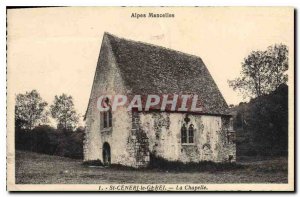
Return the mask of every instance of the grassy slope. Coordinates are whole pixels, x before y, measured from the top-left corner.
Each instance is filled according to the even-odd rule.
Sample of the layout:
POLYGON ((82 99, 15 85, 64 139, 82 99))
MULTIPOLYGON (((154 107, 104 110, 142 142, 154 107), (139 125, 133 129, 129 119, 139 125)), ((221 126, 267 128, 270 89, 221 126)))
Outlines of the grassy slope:
POLYGON ((23 184, 29 183, 36 184, 61 184, 65 183, 70 184, 85 184, 122 183, 158 184, 161 183, 231 183, 287 183, 287 158, 280 158, 264 160, 256 160, 250 159, 241 163, 247 166, 243 169, 213 172, 184 172, 180 173, 176 172, 170 172, 155 170, 137 170, 97 167, 99 168, 94 168, 83 166, 81 160, 78 160, 55 156, 46 155, 28 152, 18 151, 16 153, 16 183, 23 184))

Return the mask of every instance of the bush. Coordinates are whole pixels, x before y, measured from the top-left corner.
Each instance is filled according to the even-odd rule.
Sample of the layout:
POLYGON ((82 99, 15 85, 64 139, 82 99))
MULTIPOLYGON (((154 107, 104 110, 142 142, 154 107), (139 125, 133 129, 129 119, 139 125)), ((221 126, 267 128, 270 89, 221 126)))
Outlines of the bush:
POLYGON ((150 161, 149 168, 155 169, 159 169, 169 171, 180 171, 178 172, 187 171, 214 171, 212 172, 219 171, 241 169, 245 167, 239 164, 226 162, 227 163, 217 163, 210 161, 192 162, 188 163, 184 163, 180 161, 169 161, 161 157, 156 156, 152 154, 150 156, 150 161))
POLYGON ((89 160, 91 161, 87 161, 83 162, 83 165, 86 166, 103 166, 103 163, 99 160, 89 160))
POLYGON ((249 150, 245 151, 244 155, 247 156, 257 156, 257 151, 254 149, 250 148, 249 150))
POLYGON ((71 131, 63 131, 55 129, 47 125, 43 125, 37 127, 32 130, 22 130, 16 128, 15 137, 15 145, 16 149, 20 150, 24 150, 41 153, 52 155, 56 155, 66 157, 81 159, 83 158, 83 144, 84 130, 82 129, 76 130, 75 132, 71 131))
POLYGON ((237 115, 234 120, 235 129, 239 132, 240 140, 244 138, 250 140, 237 143, 237 151, 239 155, 246 155, 253 156, 257 155, 266 156, 285 156, 288 152, 288 86, 285 84, 281 84, 276 90, 267 95, 263 95, 252 100, 248 103, 242 103, 237 108, 237 115))

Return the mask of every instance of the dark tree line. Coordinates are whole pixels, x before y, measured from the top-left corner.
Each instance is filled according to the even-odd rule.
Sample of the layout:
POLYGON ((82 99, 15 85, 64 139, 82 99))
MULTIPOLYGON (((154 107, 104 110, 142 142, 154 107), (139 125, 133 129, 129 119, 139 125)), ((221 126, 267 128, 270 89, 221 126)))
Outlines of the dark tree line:
POLYGON ((36 127, 29 132, 24 132, 24 130, 16 129, 15 134, 16 150, 22 150, 35 152, 52 155, 56 155, 66 157, 82 159, 83 157, 83 148, 84 128, 79 127, 74 131, 63 131, 52 127, 47 125, 42 125, 36 127))
POLYGON ((242 70, 239 77, 233 80, 228 81, 229 85, 235 90, 237 90, 243 93, 244 97, 250 97, 251 98, 249 103, 240 103, 240 105, 236 107, 237 114, 234 118, 234 126, 240 137, 245 138, 241 141, 237 141, 237 152, 241 154, 256 155, 287 155, 288 147, 288 87, 286 84, 288 80, 287 69, 288 71, 288 46, 281 44, 275 44, 274 46, 270 46, 264 51, 253 51, 246 57, 242 63, 242 70))
POLYGON ((285 84, 281 84, 276 90, 267 95, 261 96, 251 100, 249 103, 241 103, 237 108, 237 114, 234 120, 234 126, 236 131, 239 132, 239 136, 246 138, 242 141, 238 142, 237 147, 238 154, 243 155, 287 155, 288 151, 288 86, 285 84))

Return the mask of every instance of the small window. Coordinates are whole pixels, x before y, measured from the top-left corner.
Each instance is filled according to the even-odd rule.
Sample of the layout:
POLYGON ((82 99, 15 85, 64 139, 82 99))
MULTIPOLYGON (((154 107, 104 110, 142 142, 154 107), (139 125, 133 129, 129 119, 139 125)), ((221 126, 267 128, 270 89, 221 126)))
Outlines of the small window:
POLYGON ((188 140, 189 138, 188 143, 194 143, 194 126, 192 123, 189 127, 188 138, 188 140))
POLYGON ((233 130, 233 118, 230 118, 229 121, 229 130, 233 130))
POLYGON ((108 125, 107 122, 108 124, 107 119, 107 112, 103 112, 103 127, 106 128, 108 127, 108 125))
POLYGON ((187 129, 184 123, 181 129, 181 143, 187 143, 187 129))
POLYGON ((108 124, 109 126, 107 127, 112 127, 112 115, 111 108, 108 112, 108 124))
POLYGON ((109 99, 107 97, 105 101, 107 105, 108 107, 109 105, 109 110, 107 111, 102 112, 103 124, 103 128, 108 128, 112 127, 112 113, 111 108, 109 103, 109 99))
POLYGON ((227 134, 227 142, 230 144, 235 144, 236 140, 236 133, 233 131, 228 131, 227 134))

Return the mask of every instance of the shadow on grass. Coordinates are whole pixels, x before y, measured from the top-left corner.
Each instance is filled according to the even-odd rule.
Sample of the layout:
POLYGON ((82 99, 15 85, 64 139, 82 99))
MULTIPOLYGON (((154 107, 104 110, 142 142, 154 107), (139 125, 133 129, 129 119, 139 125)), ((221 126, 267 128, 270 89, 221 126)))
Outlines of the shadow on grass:
POLYGON ((85 161, 81 164, 84 166, 88 166, 86 167, 93 166, 103 166, 103 162, 102 164, 101 160, 91 160, 89 161, 85 161))
POLYGON ((149 168, 154 169, 158 169, 166 171, 179 172, 204 172, 227 171, 240 169, 244 169, 245 167, 246 166, 240 164, 227 162, 222 163, 218 163, 210 161, 193 162, 185 163, 184 163, 180 161, 169 161, 163 158, 151 155, 150 157, 150 161, 149 168))
MULTIPOLYGON (((157 171, 180 172, 207 172, 226 171, 237 170, 246 168, 246 166, 241 164, 233 163, 225 162, 227 163, 216 163, 211 161, 207 161, 195 162, 184 163, 180 161, 169 161, 163 158, 151 155, 149 164, 147 167, 139 168, 131 167, 118 164, 111 164, 109 167, 110 169, 119 170, 145 171, 149 170, 152 171, 157 171)), ((93 161, 88 161, 83 163, 84 166, 103 166, 102 162, 99 160, 95 160, 93 161)))

